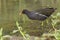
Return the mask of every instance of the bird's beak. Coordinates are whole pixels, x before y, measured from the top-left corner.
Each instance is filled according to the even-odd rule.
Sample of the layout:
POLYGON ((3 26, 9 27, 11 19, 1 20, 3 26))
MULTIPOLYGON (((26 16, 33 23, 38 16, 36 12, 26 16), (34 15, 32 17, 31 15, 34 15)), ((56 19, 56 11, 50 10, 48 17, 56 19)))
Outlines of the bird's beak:
POLYGON ((20 17, 22 14, 23 13, 19 13, 20 17))
POLYGON ((18 16, 22 15, 21 11, 19 11, 18 15, 20 15, 18 16))

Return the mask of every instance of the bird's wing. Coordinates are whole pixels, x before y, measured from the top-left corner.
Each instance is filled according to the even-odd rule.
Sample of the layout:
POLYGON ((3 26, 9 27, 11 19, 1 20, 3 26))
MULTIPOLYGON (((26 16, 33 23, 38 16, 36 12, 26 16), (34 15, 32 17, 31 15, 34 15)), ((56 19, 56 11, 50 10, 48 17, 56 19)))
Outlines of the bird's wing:
POLYGON ((35 11, 38 12, 41 14, 45 15, 49 17, 54 11, 54 8, 42 8, 44 9, 39 9, 35 11))
POLYGON ((36 13, 35 13, 37 16, 46 17, 48 16, 42 14, 36 13))
POLYGON ((36 18, 40 20, 43 20, 47 18, 47 16, 42 14, 36 13, 34 14, 36 14, 36 18))

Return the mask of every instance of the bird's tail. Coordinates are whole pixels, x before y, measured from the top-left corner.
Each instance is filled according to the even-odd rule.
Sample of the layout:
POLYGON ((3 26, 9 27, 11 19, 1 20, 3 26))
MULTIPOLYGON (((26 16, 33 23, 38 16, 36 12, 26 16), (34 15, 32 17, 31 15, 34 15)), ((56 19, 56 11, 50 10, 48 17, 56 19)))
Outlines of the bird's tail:
POLYGON ((55 11, 57 8, 54 8, 55 11))

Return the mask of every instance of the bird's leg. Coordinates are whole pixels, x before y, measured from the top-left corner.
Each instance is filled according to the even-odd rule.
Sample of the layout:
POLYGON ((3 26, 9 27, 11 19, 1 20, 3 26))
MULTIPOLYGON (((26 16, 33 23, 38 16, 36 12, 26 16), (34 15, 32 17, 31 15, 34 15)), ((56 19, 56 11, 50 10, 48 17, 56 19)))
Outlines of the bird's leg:
POLYGON ((41 26, 45 25, 44 24, 43 20, 41 26))
POLYGON ((48 24, 48 20, 46 20, 47 25, 48 24))

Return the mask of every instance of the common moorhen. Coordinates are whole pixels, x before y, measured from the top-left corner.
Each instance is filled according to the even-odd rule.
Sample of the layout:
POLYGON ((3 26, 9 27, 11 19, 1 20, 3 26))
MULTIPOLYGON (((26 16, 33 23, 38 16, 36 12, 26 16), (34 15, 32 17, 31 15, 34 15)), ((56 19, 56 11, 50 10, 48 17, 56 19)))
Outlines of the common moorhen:
POLYGON ((34 11, 30 11, 26 9, 23 10, 22 13, 27 15, 29 19, 36 20, 41 20, 42 21, 48 18, 56 9, 57 8, 42 8, 44 9, 39 9, 34 11))

